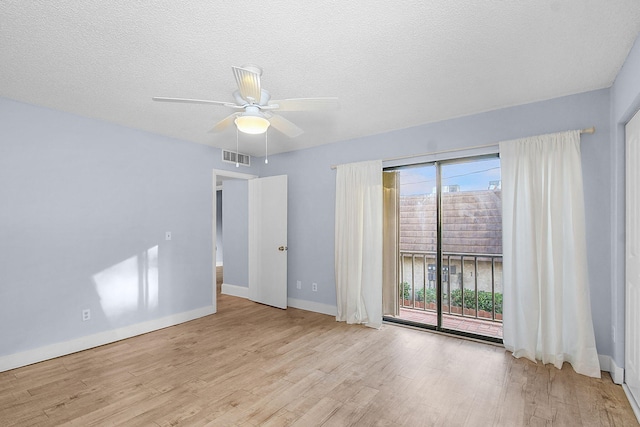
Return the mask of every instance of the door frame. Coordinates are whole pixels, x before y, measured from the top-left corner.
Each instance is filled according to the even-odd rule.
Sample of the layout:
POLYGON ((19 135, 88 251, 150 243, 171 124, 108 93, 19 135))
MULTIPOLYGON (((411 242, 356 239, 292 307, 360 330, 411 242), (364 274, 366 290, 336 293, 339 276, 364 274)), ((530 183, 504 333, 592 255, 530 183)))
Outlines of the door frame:
MULTIPOLYGON (((259 177, 256 175, 250 174, 218 169, 212 169, 212 198, 213 202, 212 223, 212 263, 213 279, 212 288, 213 292, 212 299, 213 312, 217 313, 217 294, 216 271, 216 255, 217 233, 217 201, 218 181, 219 177, 221 181, 228 179, 236 179, 249 180, 259 177)), ((222 189, 222 185, 220 183, 220 189, 222 189)))
POLYGON ((634 252, 633 246, 638 245, 638 232, 636 224, 638 219, 631 216, 639 210, 634 205, 632 196, 637 190, 636 186, 631 186, 639 181, 637 175, 633 173, 635 164, 634 160, 638 160, 638 153, 637 143, 632 146, 633 134, 630 134, 631 126, 637 126, 640 120, 640 111, 638 109, 625 125, 624 129, 625 139, 625 176, 624 180, 625 188, 625 250, 624 257, 625 263, 624 286, 625 304, 624 339, 624 380, 622 385, 624 390, 637 418, 640 420, 640 415, 638 387, 638 367, 636 362, 635 370, 629 367, 634 365, 632 361, 632 348, 638 348, 639 336, 633 334, 632 325, 637 325, 634 316, 638 311, 637 302, 637 294, 633 295, 633 284, 632 286, 633 276, 637 276, 637 269, 632 268, 633 262, 630 262, 630 253, 634 252))

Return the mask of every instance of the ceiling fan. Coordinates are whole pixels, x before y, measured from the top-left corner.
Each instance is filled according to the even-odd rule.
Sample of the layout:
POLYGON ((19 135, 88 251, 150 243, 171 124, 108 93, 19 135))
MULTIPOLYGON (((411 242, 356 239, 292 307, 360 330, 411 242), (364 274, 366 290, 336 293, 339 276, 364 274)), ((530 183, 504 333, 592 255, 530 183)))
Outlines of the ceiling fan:
POLYGON ((153 101, 205 104, 219 105, 238 110, 220 121, 209 132, 221 132, 233 123, 235 123, 239 131, 251 134, 262 134, 271 126, 289 137, 293 138, 302 134, 303 130, 293 123, 280 115, 274 113, 274 111, 329 111, 338 109, 338 99, 334 97, 312 98, 300 98, 277 100, 271 100, 269 92, 261 87, 262 68, 254 65, 245 65, 241 67, 232 67, 233 72, 238 88, 233 94, 235 102, 231 102, 196 99, 160 97, 153 97, 153 101))

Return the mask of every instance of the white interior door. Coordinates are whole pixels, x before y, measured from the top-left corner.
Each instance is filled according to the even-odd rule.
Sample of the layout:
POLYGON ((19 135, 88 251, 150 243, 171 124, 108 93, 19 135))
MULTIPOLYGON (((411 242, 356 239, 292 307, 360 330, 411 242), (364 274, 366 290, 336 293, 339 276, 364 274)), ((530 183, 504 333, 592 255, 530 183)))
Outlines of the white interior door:
POLYGON ((287 175, 253 179, 248 182, 249 240, 249 298, 254 301, 283 309, 287 308, 287 175))
POLYGON ((636 114, 626 126, 626 273, 625 277, 626 283, 625 356, 625 382, 636 401, 640 404, 640 112, 636 114))

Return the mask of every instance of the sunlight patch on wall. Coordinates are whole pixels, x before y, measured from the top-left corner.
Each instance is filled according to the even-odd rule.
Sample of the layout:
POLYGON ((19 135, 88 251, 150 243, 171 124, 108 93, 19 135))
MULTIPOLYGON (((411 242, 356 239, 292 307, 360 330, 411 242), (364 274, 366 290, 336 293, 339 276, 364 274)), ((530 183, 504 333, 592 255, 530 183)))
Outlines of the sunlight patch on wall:
POLYGON ((154 246, 146 251, 133 256, 94 275, 93 278, 97 292, 100 298, 101 307, 106 317, 112 319, 143 309, 153 309, 157 307, 159 298, 158 253, 158 246, 154 246))
POLYGON ((158 245, 147 250, 146 255, 146 260, 145 267, 141 270, 146 276, 142 282, 146 284, 146 286, 141 286, 142 290, 144 291, 142 301, 145 307, 150 308, 154 308, 158 306, 158 285, 159 281, 158 274, 158 245))

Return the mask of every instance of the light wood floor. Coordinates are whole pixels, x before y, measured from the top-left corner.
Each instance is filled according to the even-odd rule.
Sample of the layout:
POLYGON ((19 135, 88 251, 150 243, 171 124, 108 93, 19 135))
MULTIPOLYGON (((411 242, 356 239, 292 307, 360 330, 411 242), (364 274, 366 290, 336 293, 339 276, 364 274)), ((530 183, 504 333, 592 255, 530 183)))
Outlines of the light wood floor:
POLYGON ((89 425, 164 426, 174 425, 249 426, 404 426, 518 426, 522 425, 595 426, 637 425, 621 386, 614 385, 607 373, 599 380, 576 375, 567 364, 562 370, 515 359, 500 347, 389 325, 377 330, 337 323, 333 317, 294 309, 280 310, 221 294, 218 301, 219 313, 174 327, 0 374, 0 425, 89 425))
POLYGON ((219 295, 220 292, 220 289, 221 285, 223 282, 223 267, 221 266, 216 266, 216 281, 218 288, 217 290, 219 295))

